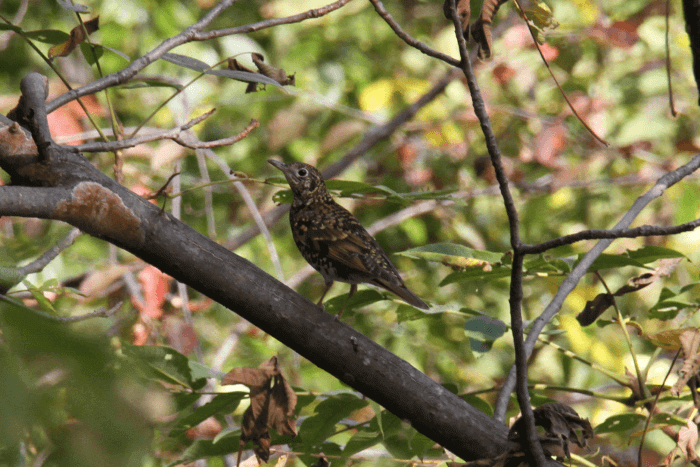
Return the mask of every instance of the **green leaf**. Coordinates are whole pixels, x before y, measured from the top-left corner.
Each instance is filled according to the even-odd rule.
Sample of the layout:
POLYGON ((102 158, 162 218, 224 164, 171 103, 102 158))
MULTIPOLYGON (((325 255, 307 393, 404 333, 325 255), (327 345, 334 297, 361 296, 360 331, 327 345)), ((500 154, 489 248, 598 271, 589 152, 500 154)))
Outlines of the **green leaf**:
POLYGON ((454 196, 451 195, 459 190, 453 189, 443 189, 445 190, 440 190, 420 192, 415 192, 399 194, 402 199, 415 201, 416 200, 449 200, 462 201, 461 199, 452 197, 454 196))
POLYGON ((668 413, 659 413, 654 415, 652 419, 652 423, 658 424, 671 425, 683 427, 687 426, 687 422, 682 418, 672 414, 668 413))
POLYGON ((412 450, 414 456, 418 456, 419 459, 423 460, 432 447, 436 445, 435 441, 432 440, 426 436, 416 431, 414 435, 409 442, 409 446, 412 450))
POLYGON ((198 459, 213 457, 219 457, 239 450, 239 437, 226 437, 215 443, 209 440, 200 440, 196 441, 183 452, 177 460, 167 464, 170 467, 180 464, 190 463, 198 459))
POLYGON ((646 246, 640 249, 628 251, 628 256, 633 259, 634 259, 643 264, 647 264, 661 259, 670 258, 685 258, 685 255, 675 250, 668 248, 656 246, 646 246))
POLYGON ((324 303, 324 308, 331 314, 337 314, 345 307, 344 313, 384 300, 387 300, 387 296, 374 289, 365 289, 357 292, 348 300, 348 294, 343 294, 332 298, 324 303))
POLYGON ((453 257, 458 258, 473 259, 493 264, 501 263, 503 257, 502 253, 474 249, 459 244, 449 243, 436 243, 410 249, 396 254, 415 259, 425 259, 429 261, 442 262, 444 257, 453 257))
POLYGON ((507 326, 500 320, 484 316, 477 316, 467 320, 464 326, 465 334, 470 337, 470 346, 473 351, 481 353, 488 352, 491 348, 494 342, 504 334, 507 330, 507 326))
POLYGON ((489 416, 493 417, 493 409, 491 405, 486 401, 474 395, 465 394, 465 395, 460 396, 463 400, 484 413, 489 416))
POLYGON ((210 75, 221 76, 236 80, 237 81, 252 83, 258 83, 269 84, 281 87, 280 83, 273 79, 261 74, 234 70, 202 70, 205 74, 210 75))
POLYGON ((633 413, 629 413, 627 414, 615 415, 608 418, 603 422, 597 426, 596 426, 594 430, 597 435, 605 433, 621 432, 628 431, 636 427, 638 424, 646 419, 644 415, 633 413))
POLYGON ((104 52, 103 48, 93 44, 93 45, 86 43, 81 43, 80 46, 81 50, 89 65, 94 65, 102 56, 104 52))
POLYGON ((177 65, 200 72, 210 69, 209 65, 199 60, 193 58, 178 54, 172 53, 166 53, 161 56, 162 59, 177 65))
POLYGON ((189 360, 189 366, 193 379, 196 380, 204 378, 214 378, 220 380, 225 376, 225 373, 211 368, 205 365, 194 360, 189 360))
MULTIPOLYGON (((70 39, 70 34, 63 32, 65 31, 46 29, 48 30, 38 30, 25 32, 25 35, 29 38, 35 40, 39 42, 55 45, 63 43, 70 39)), ((0 29, 2 29, 1 25, 0 29)))
POLYGON ((38 303, 39 308, 46 313, 53 315, 58 315, 55 309, 49 300, 45 297, 41 288, 33 286, 31 283, 25 280, 23 283, 27 289, 38 303))
POLYGON ((666 301, 659 302, 650 309, 649 318, 664 320, 674 319, 681 310, 688 308, 699 308, 699 303, 691 303, 673 300, 664 300, 666 301))
POLYGON ((357 431, 351 438, 344 447, 339 465, 345 465, 350 456, 369 448, 381 442, 383 438, 381 433, 370 431, 364 428, 357 431))
POLYGON ((195 380, 192 376, 188 358, 182 354, 171 348, 163 346, 137 346, 125 344, 121 347, 125 355, 147 367, 155 377, 172 384, 177 384, 192 389, 197 389, 202 388, 206 381, 202 379, 195 380))
POLYGON ((381 186, 376 186, 363 182, 343 180, 329 180, 325 182, 329 190, 340 192, 340 196, 346 197, 357 194, 380 193, 391 196, 396 195, 396 192, 385 187, 381 186))
POLYGON ((353 411, 363 408, 367 405, 367 401, 360 399, 354 395, 346 394, 330 397, 320 403, 315 410, 315 414, 303 421, 299 429, 299 436, 305 446, 314 446, 320 444, 335 433, 335 425, 343 419, 347 418, 353 411))
POLYGON ((213 443, 217 443, 221 440, 228 437, 233 437, 240 438, 242 432, 241 428, 230 427, 226 427, 221 430, 213 439, 213 443))
POLYGON ((22 29, 18 26, 13 25, 4 23, 0 23, 0 30, 10 30, 18 33, 22 32, 22 29))
POLYGON ((536 258, 534 258, 524 261, 524 268, 527 274, 532 275, 536 274, 541 275, 555 274, 560 275, 569 273, 571 270, 571 264, 565 260, 560 258, 554 258, 548 255, 541 254, 536 258))
POLYGON ((292 204, 293 200, 293 194, 291 190, 283 190, 276 192, 273 196, 273 201, 277 204, 292 204))
POLYGON ((500 267, 490 271, 484 271, 480 269, 475 269, 471 270, 454 272, 445 277, 439 284, 441 287, 452 283, 459 282, 481 280, 487 280, 491 281, 511 276, 511 269, 508 267, 500 267))
MULTIPOLYGON (((598 270, 614 268, 619 268, 627 266, 634 266, 642 268, 646 268, 643 263, 626 255, 619 255, 601 254, 591 265, 588 270, 590 273, 598 270)), ((576 262, 577 266, 585 254, 580 254, 576 262)))
POLYGON ((382 412, 381 407, 379 404, 372 400, 370 400, 370 405, 373 410, 375 414, 375 420, 377 423, 379 432, 381 433, 382 437, 384 437, 383 425, 382 420, 381 414, 382 412))
POLYGON ((238 406, 242 399, 248 397, 248 393, 244 392, 232 392, 230 393, 220 394, 216 396, 208 403, 195 409, 193 412, 179 420, 177 424, 179 429, 186 430, 198 424, 213 415, 227 415, 234 411, 238 406))

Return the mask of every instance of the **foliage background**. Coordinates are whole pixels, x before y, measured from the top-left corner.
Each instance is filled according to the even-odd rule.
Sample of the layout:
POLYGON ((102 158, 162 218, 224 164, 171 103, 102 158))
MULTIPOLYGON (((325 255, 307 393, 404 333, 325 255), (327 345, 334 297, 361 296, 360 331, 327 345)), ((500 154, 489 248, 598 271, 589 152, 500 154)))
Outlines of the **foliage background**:
MULTIPOLYGON (((665 1, 598 2, 549 0, 558 28, 547 32, 543 50, 562 86, 589 125, 612 144, 607 149, 594 141, 568 109, 510 3, 500 10, 493 60, 477 64, 477 76, 514 184, 524 240, 533 243, 588 228, 608 228, 664 171, 678 167, 698 151, 698 109, 689 48, 681 12, 673 3, 669 32, 676 117, 669 115, 665 61, 665 1)), ((324 18, 183 46, 174 51, 212 64, 236 54, 263 52, 267 62, 296 74, 296 86, 244 95, 245 84, 208 76, 192 84, 147 125, 166 129, 215 107, 215 115, 193 129, 202 141, 236 134, 254 117, 262 125, 239 143, 215 150, 231 168, 258 180, 279 175, 265 161, 271 157, 303 161, 323 168, 338 160, 372 125, 385 122, 428 90, 450 68, 401 43, 368 2, 356 0, 324 18)), ((194 314, 191 327, 181 315, 182 300, 169 280, 131 256, 84 235, 45 269, 15 290, 43 286, 59 315, 78 315, 125 299, 116 317, 71 325, 79 335, 110 336, 112 349, 133 342, 171 346, 195 359, 200 346, 202 364, 222 370, 259 364, 278 354, 289 382, 304 391, 325 395, 344 390, 343 385, 222 307, 196 295, 188 297, 194 314)), ((376 239, 392 254, 423 245, 450 242, 503 255, 510 249, 506 215, 483 159, 487 152, 465 83, 457 79, 407 125, 374 148, 338 178, 384 186, 400 193, 454 189, 463 199, 379 232, 376 239)), ((474 352, 474 334, 465 331, 466 307, 508 323, 507 278, 461 281, 441 287, 440 282, 453 271, 446 265, 396 255, 392 257, 412 290, 436 306, 431 314, 408 320, 390 299, 347 312, 343 320, 459 394, 477 391, 489 403, 514 360, 509 333, 496 341, 488 352, 474 352)), ((87 3, 100 18, 101 27, 91 38, 135 59, 196 21, 212 2, 109 1, 87 3)), ((664 288, 696 282, 699 234, 693 232, 667 238, 617 239, 607 253, 619 254, 651 244, 681 251, 687 258, 673 275, 619 301, 623 315, 633 318, 646 334, 696 324, 697 296, 690 291, 679 297, 690 306, 672 319, 653 319, 648 315, 664 288)), ((591 273, 568 298, 547 338, 622 377, 633 362, 618 326, 581 328, 573 317, 604 288, 591 273)), ((202 171, 191 151, 165 140, 124 151, 124 184, 138 192, 155 192, 181 162, 183 189, 203 184, 202 171)), ((251 215, 231 185, 215 185, 210 206, 202 188, 182 196, 182 220, 225 245, 254 224, 251 215)), ((599 391, 608 395, 629 395, 607 377, 545 345, 531 358, 530 381, 548 385, 599 391)), ((49 387, 24 439, 35 457, 59 437, 74 418, 77 384, 61 380, 49 387)), ((384 5, 413 37, 457 58, 453 26, 444 19, 440 2, 387 0, 384 5)), ((58 222, 2 218, 2 266, 14 266, 37 257, 70 230, 58 222)), ((168 416, 179 408, 154 387, 152 401, 137 403, 144 416, 143 437, 128 445, 149 452, 146 463, 174 460, 189 441, 168 431, 168 416)), ((35 69, 50 76, 52 96, 65 90, 42 60, 16 34, 3 40, 0 101, 4 114, 16 104, 19 79, 35 69)), ((647 208, 635 224, 677 224, 698 218, 698 182, 694 175, 647 208)), ((218 28, 295 14, 325 4, 312 0, 239 1, 213 24, 218 28)), ((137 126, 174 90, 164 87, 122 88, 109 92, 123 126, 137 126)), ((612 415, 634 411, 620 403, 567 391, 538 390, 532 393, 568 403, 596 426, 612 415)), ((22 30, 73 29, 77 18, 53 1, 30 2, 22 30)), ((534 319, 551 298, 563 277, 559 270, 545 275, 539 269, 525 280, 524 319, 534 319)), ((371 196, 340 199, 367 226, 410 205, 371 196)), ((306 265, 294 246, 285 217, 271 230, 285 280, 306 265)), ((56 140, 90 129, 74 102, 50 116, 56 140)), ((71 83, 82 84, 98 76, 78 52, 54 62, 71 83)), ((23 366, 26 387, 33 387, 47 371, 42 353, 35 349, 18 364, 7 349, 5 367, 23 366)), ((262 235, 235 250, 274 276, 277 272, 262 235)), ((160 59, 145 70, 145 74, 186 83, 195 73, 160 59)), ((624 458, 627 440, 642 426, 598 437, 602 449, 624 458)), ((285 186, 249 182, 245 185, 262 212, 273 207, 272 195, 285 186)), ((662 457, 676 444, 657 430, 646 440, 649 459, 662 457)), ((643 269, 618 267, 601 272, 613 291, 643 269)), ((674 352, 664 351, 650 368, 649 382, 660 385, 674 352)), ((109 127, 104 93, 86 100, 101 126, 109 127)), ((648 339, 633 334, 634 348, 644 366, 656 348, 648 339)), ((316 273, 296 289, 314 301, 324 285, 316 273)), ((587 251, 594 242, 582 242, 550 252, 553 257, 570 258, 587 251)), ((100 61, 104 75, 127 65, 121 56, 107 51, 100 61)), ((98 153, 88 157, 111 174, 112 154, 98 153)), ((389 456, 416 455, 410 444, 404 452, 385 441, 389 456)), ((0 13, 9 19, 15 14, 18 2, 2 2, 0 13)), ((215 164, 208 163, 211 180, 226 180, 215 164)), ((367 407, 351 415, 360 422, 374 416, 367 407)), ((387 465, 370 454, 358 461, 363 465, 387 465)), ((329 439, 343 446, 351 431, 329 439)), ((329 296, 347 293, 347 286, 337 284, 329 296)), ((123 387, 137 384, 115 370, 123 387)), ((316 402, 301 410, 302 417, 311 415, 316 402)), ((45 331, 61 342, 62 331, 45 331)), ((110 415, 116 407, 102 407, 99 411, 110 415)), ((38 44, 45 53, 51 44, 38 44)))

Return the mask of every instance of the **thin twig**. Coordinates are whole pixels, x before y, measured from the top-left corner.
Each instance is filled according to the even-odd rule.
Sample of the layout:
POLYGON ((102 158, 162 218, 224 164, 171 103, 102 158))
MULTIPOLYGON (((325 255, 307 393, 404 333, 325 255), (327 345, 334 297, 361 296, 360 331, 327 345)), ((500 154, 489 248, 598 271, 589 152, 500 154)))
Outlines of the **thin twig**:
POLYGON ((677 360, 683 348, 679 348, 675 355, 660 387, 649 410, 649 415, 646 420, 644 428, 641 435, 640 444, 638 450, 638 467, 643 467, 643 449, 647 432, 648 434, 648 428, 662 392, 667 380, 670 375, 677 360))
POLYGON ((309 10, 303 13, 283 18, 274 18, 243 26, 205 32, 200 31, 192 34, 192 39, 198 41, 208 40, 231 35, 244 34, 284 24, 289 24, 301 22, 305 20, 322 17, 342 7, 352 0, 338 0, 338 1, 320 8, 309 10))
POLYGON ((202 32, 225 10, 238 0, 222 0, 208 11, 202 19, 184 30, 179 34, 162 42, 156 47, 121 70, 63 94, 46 105, 47 113, 51 112, 71 101, 82 96, 93 94, 107 88, 128 82, 139 72, 152 63, 161 58, 164 54, 177 47, 193 40, 201 41, 229 35, 257 31, 282 24, 288 24, 302 21, 306 19, 317 18, 329 13, 341 7, 351 0, 341 0, 325 7, 288 17, 268 20, 244 26, 214 31, 206 33, 202 32))
POLYGON ((92 312, 79 316, 65 317, 61 317, 49 314, 42 311, 30 308, 20 303, 5 295, 0 294, 0 300, 25 309, 30 312, 50 321, 64 324, 77 322, 99 317, 106 318, 110 317, 116 313, 122 306, 123 302, 119 302, 109 309, 102 307, 92 312))
POLYGON ((669 40, 669 32, 670 0, 666 0, 665 25, 665 41, 666 63, 667 81, 668 85, 669 103, 670 110, 673 117, 677 117, 677 113, 675 107, 673 93, 671 69, 670 47, 669 40))
MULTIPOLYGON (((532 351, 539 335, 544 327, 560 309, 565 299, 576 286, 596 258, 612 243, 614 239, 603 239, 596 244, 582 259, 560 285, 555 295, 540 316, 534 320, 525 343, 525 348, 529 356, 532 351)), ((652 201, 662 195, 664 191, 685 177, 693 173, 700 168, 700 155, 697 155, 685 165, 660 177, 654 186, 636 200, 632 206, 619 222, 614 226, 613 230, 627 228, 645 207, 652 201)), ((515 369, 511 368, 496 402, 494 409, 494 418, 503 421, 510 396, 515 386, 515 369)))
POLYGON ((526 24, 533 40, 535 46, 539 53, 542 60, 564 99, 572 112, 591 135, 602 144, 607 147, 610 145, 607 142, 595 133, 578 113, 571 102, 555 76, 539 45, 534 31, 523 9, 517 0, 514 0, 520 13, 526 24))
POLYGON ((565 245, 573 244, 579 241, 595 239, 607 239, 630 238, 658 236, 667 236, 694 230, 700 226, 700 218, 680 225, 672 226, 654 226, 646 225, 629 229, 613 229, 609 230, 601 229, 592 229, 579 232, 561 237, 535 245, 523 245, 522 251, 528 254, 537 254, 542 253, 550 249, 565 245))
POLYGON ((538 467, 544 466, 546 462, 542 447, 539 442, 528 390, 527 373, 527 363, 528 355, 525 349, 523 339, 523 325, 521 308, 522 298, 522 274, 524 254, 521 250, 522 243, 520 238, 518 213, 508 185, 508 180, 502 162, 502 158, 471 63, 468 53, 460 17, 457 11, 455 0, 450 0, 450 12, 453 21, 461 59, 461 68, 466 78, 473 104, 475 114, 479 120, 490 158, 500 189, 510 226, 510 240, 513 251, 513 259, 510 289, 510 309, 512 332, 514 344, 517 387, 516 396, 525 422, 525 437, 527 441, 527 449, 538 467))
POLYGON ((74 228, 61 240, 53 247, 36 260, 16 270, 23 277, 29 274, 40 272, 42 270, 55 258, 63 251, 73 244, 75 241, 82 233, 79 229, 74 228))
POLYGON ((381 18, 382 17, 395 33, 396 35, 410 46, 429 56, 436 58, 455 67, 461 67, 460 61, 450 56, 435 50, 423 43, 415 39, 402 29, 400 25, 394 20, 392 16, 385 8, 382 2, 378 0, 370 0, 370 1, 381 18))
POLYGON ((263 234, 271 260, 274 266, 278 279, 284 283, 284 277, 283 272, 277 251, 273 241, 271 235, 259 210, 246 187, 241 181, 235 181, 239 178, 234 174, 230 168, 217 154, 210 150, 204 150, 207 157, 219 165, 220 169, 230 180, 234 180, 234 186, 243 199, 254 220, 257 227, 263 234))
POLYGON ((197 117, 178 127, 168 130, 161 130, 127 139, 107 142, 86 143, 75 147, 82 152, 104 152, 133 147, 148 142, 169 139, 174 141, 184 147, 192 149, 202 149, 226 146, 233 144, 239 141, 249 134, 253 129, 260 125, 254 118, 249 125, 237 135, 231 137, 205 142, 200 141, 188 135, 183 133, 192 127, 210 116, 217 109, 213 109, 198 117, 197 117))

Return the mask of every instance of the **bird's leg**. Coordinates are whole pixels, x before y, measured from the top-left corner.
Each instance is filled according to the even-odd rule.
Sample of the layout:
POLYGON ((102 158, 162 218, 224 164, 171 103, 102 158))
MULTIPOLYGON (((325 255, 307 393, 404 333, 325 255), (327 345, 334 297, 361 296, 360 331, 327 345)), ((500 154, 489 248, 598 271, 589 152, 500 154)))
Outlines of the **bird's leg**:
POLYGON ((343 307, 336 317, 339 320, 342 315, 342 314, 347 306, 348 303, 353 295, 357 290, 357 284, 351 284, 351 287, 348 296, 348 298, 345 303, 343 307))
POLYGON ((322 307, 325 311, 325 307, 323 307, 323 300, 325 297, 327 293, 333 284, 333 281, 326 281, 325 284, 325 288, 323 293, 317 304, 317 305, 322 307))

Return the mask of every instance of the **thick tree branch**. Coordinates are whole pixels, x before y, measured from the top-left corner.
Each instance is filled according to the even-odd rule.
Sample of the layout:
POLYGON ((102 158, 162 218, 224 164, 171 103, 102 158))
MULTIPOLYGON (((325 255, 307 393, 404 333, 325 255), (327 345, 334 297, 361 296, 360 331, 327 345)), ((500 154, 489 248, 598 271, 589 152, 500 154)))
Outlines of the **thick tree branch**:
POLYGON ((0 215, 20 215, 65 221, 96 237, 104 239, 126 250, 237 313, 334 376, 383 406, 427 436, 466 459, 492 456, 507 449, 506 428, 459 398, 398 357, 338 320, 262 271, 254 265, 198 233, 106 176, 73 150, 58 146, 58 157, 45 161, 43 170, 38 170, 36 161, 30 174, 19 175, 23 168, 11 164, 14 155, 0 150, 0 165, 14 180, 27 181, 46 187, 0 186, 0 215))

